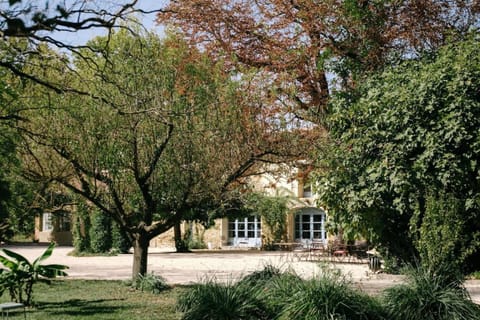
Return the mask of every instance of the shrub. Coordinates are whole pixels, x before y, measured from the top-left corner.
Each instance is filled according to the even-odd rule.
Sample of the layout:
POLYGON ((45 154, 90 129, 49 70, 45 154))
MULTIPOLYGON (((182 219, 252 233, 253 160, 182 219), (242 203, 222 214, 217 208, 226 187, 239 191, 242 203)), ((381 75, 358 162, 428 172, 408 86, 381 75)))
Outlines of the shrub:
POLYGON ((261 270, 255 271, 244 277, 239 281, 238 285, 242 285, 262 287, 266 285, 270 281, 274 278, 280 276, 282 273, 280 269, 272 265, 268 264, 261 270))
POLYGON ((89 234, 90 238, 90 245, 92 252, 97 253, 104 253, 109 252, 112 246, 111 229, 111 218, 105 214, 98 210, 94 210, 91 216, 91 225, 89 234))
POLYGON ((320 320, 340 319, 357 320, 363 320, 386 319, 380 302, 373 298, 352 288, 352 286, 340 272, 329 271, 314 279, 296 282, 293 287, 286 288, 284 285, 282 295, 275 295, 283 300, 283 307, 277 319, 320 320))
POLYGON ((231 282, 224 284, 215 282, 215 279, 206 279, 203 283, 195 285, 189 290, 180 296, 177 304, 178 310, 184 312, 183 320, 235 320, 246 319, 250 320, 263 319, 268 319, 258 298, 260 292, 256 286, 236 285, 231 282))
POLYGON ((89 252, 91 251, 90 245, 90 241, 89 232, 91 226, 89 213, 88 208, 85 204, 81 203, 77 206, 77 210, 73 216, 73 227, 72 229, 73 245, 76 253, 89 252))
MULTIPOLYGON (((446 264, 464 271, 474 271, 466 269, 472 265, 472 258, 480 246, 480 242, 471 235, 475 232, 469 229, 476 219, 472 211, 466 209, 465 200, 456 198, 454 195, 443 192, 432 193, 426 198, 425 211, 424 215, 414 216, 412 219, 414 225, 420 225, 416 234, 418 238, 415 244, 420 255, 422 265, 427 268, 433 268, 437 266, 446 264)), ((477 260, 476 265, 480 265, 477 260)))
POLYGON ((292 272, 284 272, 280 274, 272 276, 268 281, 263 281, 263 285, 261 297, 265 311, 268 316, 268 319, 277 319, 281 314, 287 304, 286 302, 294 293, 298 291, 304 280, 294 273, 292 272))
POLYGON ((119 228, 118 224, 114 221, 112 221, 111 231, 112 243, 112 249, 117 251, 120 253, 128 253, 129 249, 133 246, 128 236, 123 230, 119 228))
POLYGON ((460 282, 458 277, 455 277, 448 273, 448 268, 440 266, 440 268, 435 271, 431 268, 420 267, 415 268, 411 267, 407 270, 407 283, 387 289, 384 293, 384 304, 392 319, 427 320, 445 320, 449 319, 462 320, 471 320, 480 319, 480 307, 472 302, 467 292, 460 282))
POLYGON ((135 288, 143 292, 149 292, 154 294, 158 294, 170 288, 165 279, 162 277, 153 273, 149 273, 145 275, 139 275, 136 279, 134 285, 135 288))
POLYGON ((43 254, 36 259, 32 264, 23 256, 7 249, 2 249, 6 256, 0 255, 0 261, 6 269, 0 269, 0 297, 6 289, 9 291, 11 300, 22 303, 28 306, 32 303, 33 284, 38 281, 43 281, 48 283, 49 279, 59 276, 67 276, 64 270, 68 268, 67 266, 54 264, 46 265, 41 264, 44 260, 51 256, 54 246, 53 242, 43 254))

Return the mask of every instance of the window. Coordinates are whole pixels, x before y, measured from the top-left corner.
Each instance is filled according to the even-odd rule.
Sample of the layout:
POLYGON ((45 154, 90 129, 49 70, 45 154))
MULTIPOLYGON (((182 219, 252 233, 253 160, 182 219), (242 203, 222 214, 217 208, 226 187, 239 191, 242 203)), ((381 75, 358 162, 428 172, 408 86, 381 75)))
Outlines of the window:
POLYGON ((59 231, 70 231, 71 229, 70 213, 65 212, 58 216, 58 227, 59 231))
POLYGON ((52 218, 52 214, 50 213, 43 213, 42 220, 42 231, 49 231, 53 230, 52 218))
POLYGON ((302 197, 304 198, 308 198, 312 197, 312 189, 310 184, 307 184, 303 186, 303 192, 302 197))
POLYGON ((42 218, 42 231, 52 231, 54 228, 54 223, 56 227, 56 231, 70 231, 71 224, 70 219, 70 215, 68 212, 64 212, 57 214, 53 215, 52 213, 46 212, 48 213, 43 213, 42 218))
POLYGON ((261 224, 260 219, 255 216, 251 216, 249 217, 232 220, 229 220, 228 235, 229 238, 261 238, 261 224))
POLYGON ((301 210, 295 215, 295 238, 298 240, 326 240, 325 221, 325 213, 319 210, 315 209, 307 209, 301 210))

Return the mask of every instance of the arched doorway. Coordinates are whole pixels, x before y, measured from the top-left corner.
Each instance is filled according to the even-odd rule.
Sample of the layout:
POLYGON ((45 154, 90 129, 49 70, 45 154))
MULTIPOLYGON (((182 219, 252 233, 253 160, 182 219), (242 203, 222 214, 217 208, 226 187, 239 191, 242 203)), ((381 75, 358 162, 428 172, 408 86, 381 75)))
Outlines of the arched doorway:
POLYGON ((321 209, 317 208, 301 208, 296 211, 294 219, 295 223, 294 229, 295 239, 296 242, 309 243, 313 241, 321 241, 325 244, 327 240, 327 236, 325 228, 326 216, 325 212, 321 209))

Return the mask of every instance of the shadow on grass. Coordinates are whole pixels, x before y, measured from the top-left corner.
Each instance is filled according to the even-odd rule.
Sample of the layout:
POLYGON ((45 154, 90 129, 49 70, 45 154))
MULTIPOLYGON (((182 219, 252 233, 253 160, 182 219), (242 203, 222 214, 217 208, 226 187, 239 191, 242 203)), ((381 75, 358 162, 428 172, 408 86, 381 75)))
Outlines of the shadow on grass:
POLYGON ((71 299, 59 303, 45 302, 37 301, 37 310, 54 315, 62 315, 89 316, 101 314, 107 314, 114 313, 119 310, 124 310, 131 307, 127 305, 121 305, 121 301, 126 299, 105 299, 91 300, 71 299), (114 302, 113 304, 109 304, 108 302, 114 302))

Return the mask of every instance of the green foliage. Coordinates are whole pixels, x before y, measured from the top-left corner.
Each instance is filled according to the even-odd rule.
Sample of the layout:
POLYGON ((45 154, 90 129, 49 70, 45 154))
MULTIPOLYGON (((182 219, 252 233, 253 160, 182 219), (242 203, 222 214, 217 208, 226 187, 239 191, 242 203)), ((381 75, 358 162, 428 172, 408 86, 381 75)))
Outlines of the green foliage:
POLYGON ((454 319, 463 320, 471 320, 480 319, 480 307, 472 302, 467 292, 461 285, 458 279, 452 279, 450 269, 445 269, 440 266, 439 269, 418 267, 419 268, 410 268, 407 273, 407 283, 395 286, 386 290, 384 294, 384 303, 385 307, 389 313, 391 319, 427 320, 431 319, 440 320, 454 319))
POLYGON ((132 246, 132 242, 129 238, 125 231, 120 228, 116 222, 112 220, 111 230, 112 236, 111 234, 112 240, 112 248, 114 251, 118 251, 120 253, 128 253, 130 249, 132 246))
POLYGON ((0 255, 0 261, 6 269, 0 269, 0 296, 6 290, 8 290, 12 301, 23 303, 28 306, 32 303, 33 284, 39 281, 47 281, 58 276, 67 276, 64 270, 68 268, 67 266, 55 264, 46 265, 40 264, 51 255, 55 246, 52 242, 43 254, 38 257, 32 264, 24 257, 12 251, 6 249, 2 249, 5 256, 0 255))
MULTIPOLYGON (((14 235, 14 231, 19 231, 23 229, 24 218, 22 219, 19 210, 15 210, 20 203, 20 199, 16 195, 17 192, 21 192, 22 185, 23 180, 18 178, 16 174, 19 164, 15 151, 16 147, 16 143, 11 129, 0 121, 1 130, 0 137, 0 241, 4 241, 10 238, 14 235)), ((30 221, 30 231, 33 224, 33 217, 30 221)), ((0 90, 0 101, 2 101, 1 92, 0 90)))
POLYGON ((206 279, 203 283, 195 285, 190 289, 179 297, 177 305, 178 309, 184 313, 182 319, 187 320, 245 320, 266 319, 262 308, 257 298, 259 291, 256 286, 240 286, 230 282, 225 284, 219 283, 214 279, 206 279))
POLYGON ((80 200, 73 218, 73 227, 72 231, 73 239, 73 243, 76 255, 80 255, 94 253, 127 253, 132 245, 130 240, 125 231, 118 227, 118 224, 103 213, 88 206, 80 200))
POLYGON ((475 271, 468 275, 468 278, 471 279, 476 280, 480 280, 480 271, 475 271))
POLYGON ((283 309, 277 319, 299 319, 312 320, 323 319, 327 320, 332 319, 343 319, 347 320, 364 319, 384 319, 383 311, 379 302, 373 298, 352 288, 352 284, 337 272, 330 271, 316 278, 300 282, 285 300, 283 309))
POLYGON ((93 210, 91 216, 91 226, 89 232, 90 243, 90 247, 93 253, 105 253, 109 251, 112 247, 111 219, 109 216, 98 210, 93 210))
POLYGON ((254 271, 241 279, 238 284, 239 285, 253 286, 262 287, 267 283, 272 280, 272 278, 276 277, 281 275, 282 273, 280 269, 272 265, 268 264, 262 269, 258 271, 254 271))
POLYGON ((190 222, 186 225, 186 229, 184 233, 183 239, 183 243, 187 246, 187 250, 192 249, 206 249, 207 245, 205 244, 204 239, 205 227, 201 227, 198 223, 194 223, 190 222))
POLYGON ((77 254, 91 251, 90 246, 90 229, 91 225, 90 220, 90 216, 88 211, 88 207, 84 203, 80 202, 77 206, 77 209, 74 215, 73 213, 72 230, 73 245, 77 254))
MULTIPOLYGON (((465 243, 469 244, 479 237, 480 227, 480 182, 478 178, 480 151, 480 97, 477 92, 480 85, 480 43, 475 39, 448 45, 433 56, 395 66, 361 83, 355 91, 339 94, 332 100, 328 122, 330 131, 330 144, 322 149, 318 157, 320 167, 329 169, 317 174, 321 202, 327 205, 330 218, 348 234, 359 233, 373 243, 388 248, 390 255, 409 260, 417 254, 414 243, 419 236, 410 232, 421 228, 411 225, 413 215, 424 217, 425 199, 429 193, 446 192, 463 203, 465 210, 456 213, 458 221, 460 213, 464 222, 465 243)), ((468 246, 459 249, 467 264, 478 264, 478 250, 468 246)))
POLYGON ((449 264, 451 268, 464 271, 469 270, 472 266, 466 265, 467 257, 480 248, 480 239, 473 238, 469 232, 469 228, 466 224, 467 222, 464 217, 469 215, 467 211, 463 200, 455 198, 453 195, 440 192, 434 195, 429 195, 426 199, 425 212, 423 216, 419 216, 419 211, 412 217, 412 227, 419 226, 419 230, 414 230, 418 238, 415 243, 421 259, 421 262, 425 268, 434 268, 440 265, 449 264))
POLYGON ((269 196, 258 193, 253 193, 248 197, 246 206, 248 207, 250 211, 261 216, 263 225, 268 228, 269 234, 264 232, 267 236, 264 241, 264 246, 269 247, 270 244, 283 240, 286 235, 287 222, 286 219, 288 211, 288 205, 290 198, 286 196, 269 196))
POLYGON ((331 319, 384 319, 384 313, 380 304, 377 300, 355 290, 349 282, 337 272, 328 271, 320 277, 309 280, 303 280, 293 273, 289 272, 283 272, 272 266, 267 266, 263 269, 246 276, 237 283, 220 284, 211 279, 195 286, 180 297, 178 304, 180 310, 184 312, 184 319, 297 319, 302 320, 331 319))
POLYGON ((138 290, 155 294, 159 294, 164 291, 170 289, 170 287, 164 278, 160 276, 153 273, 149 273, 145 275, 140 275, 136 278, 133 286, 138 290))

